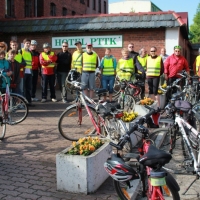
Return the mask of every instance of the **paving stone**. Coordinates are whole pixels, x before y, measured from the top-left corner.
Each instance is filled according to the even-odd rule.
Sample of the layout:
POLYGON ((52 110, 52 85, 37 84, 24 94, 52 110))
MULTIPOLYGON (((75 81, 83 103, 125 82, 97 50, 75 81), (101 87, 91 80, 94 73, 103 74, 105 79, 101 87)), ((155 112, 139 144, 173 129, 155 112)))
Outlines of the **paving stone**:
POLYGON ((26 193, 23 192, 21 195, 18 195, 23 198, 28 199, 36 200, 37 199, 41 197, 38 195, 26 193))

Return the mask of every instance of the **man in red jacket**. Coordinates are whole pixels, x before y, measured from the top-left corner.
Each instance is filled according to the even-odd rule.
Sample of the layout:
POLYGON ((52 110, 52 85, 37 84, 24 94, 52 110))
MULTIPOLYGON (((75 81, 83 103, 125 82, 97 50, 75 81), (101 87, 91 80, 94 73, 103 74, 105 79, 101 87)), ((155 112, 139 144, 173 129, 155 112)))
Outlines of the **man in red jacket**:
POLYGON ((167 80, 167 84, 170 85, 180 76, 176 75, 183 70, 187 71, 187 72, 189 76, 189 68, 187 60, 181 55, 181 46, 175 46, 174 48, 174 52, 171 56, 167 57, 166 61, 164 63, 164 68, 165 80, 167 80))
POLYGON ((57 102, 54 85, 55 81, 55 68, 57 57, 55 53, 51 51, 51 45, 48 43, 44 43, 43 46, 44 51, 40 54, 40 63, 42 67, 42 98, 41 102, 43 103, 47 101, 47 90, 48 84, 49 84, 51 96, 50 97, 53 102, 57 102))
POLYGON ((38 79, 38 74, 40 73, 41 75, 41 68, 39 60, 40 53, 37 50, 36 52, 37 42, 35 40, 31 40, 30 51, 30 52, 32 56, 32 88, 31 95, 32 101, 38 101, 38 99, 37 99, 35 94, 36 94, 37 83, 38 79))

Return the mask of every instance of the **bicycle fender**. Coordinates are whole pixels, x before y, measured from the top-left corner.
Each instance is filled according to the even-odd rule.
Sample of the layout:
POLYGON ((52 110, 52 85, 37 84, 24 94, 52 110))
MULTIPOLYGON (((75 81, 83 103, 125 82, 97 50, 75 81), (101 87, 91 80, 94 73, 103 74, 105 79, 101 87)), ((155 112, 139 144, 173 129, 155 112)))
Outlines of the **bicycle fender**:
POLYGON ((172 187, 172 189, 177 190, 175 191, 180 191, 180 188, 178 184, 174 178, 169 172, 162 168, 161 171, 163 171, 167 173, 166 178, 166 183, 172 187))

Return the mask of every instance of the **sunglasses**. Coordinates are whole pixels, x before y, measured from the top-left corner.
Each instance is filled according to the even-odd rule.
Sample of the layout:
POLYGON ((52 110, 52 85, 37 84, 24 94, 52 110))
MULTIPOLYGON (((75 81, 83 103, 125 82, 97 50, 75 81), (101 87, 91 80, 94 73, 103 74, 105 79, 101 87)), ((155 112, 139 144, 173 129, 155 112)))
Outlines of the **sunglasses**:
POLYGON ((181 52, 179 50, 175 50, 175 52, 181 52))
POLYGON ((2 48, 4 48, 4 46, 0 46, 2 48))
POLYGON ((151 51, 149 52, 155 52, 155 50, 151 51))
POLYGON ((134 46, 130 46, 127 48, 134 48, 134 46))
POLYGON ((69 47, 67 46, 62 46, 65 47, 69 47))

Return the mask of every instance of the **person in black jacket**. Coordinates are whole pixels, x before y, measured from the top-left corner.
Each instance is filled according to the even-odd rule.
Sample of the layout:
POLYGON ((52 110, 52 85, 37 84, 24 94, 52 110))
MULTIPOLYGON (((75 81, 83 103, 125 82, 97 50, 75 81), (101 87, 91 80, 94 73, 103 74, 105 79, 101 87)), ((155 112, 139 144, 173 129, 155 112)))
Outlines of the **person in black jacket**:
POLYGON ((69 52, 68 51, 68 44, 67 42, 63 42, 62 45, 62 51, 57 54, 57 78, 59 86, 61 93, 61 95, 63 103, 67 103, 67 91, 65 85, 65 81, 67 76, 69 72, 71 67, 72 57, 71 53, 69 52))

